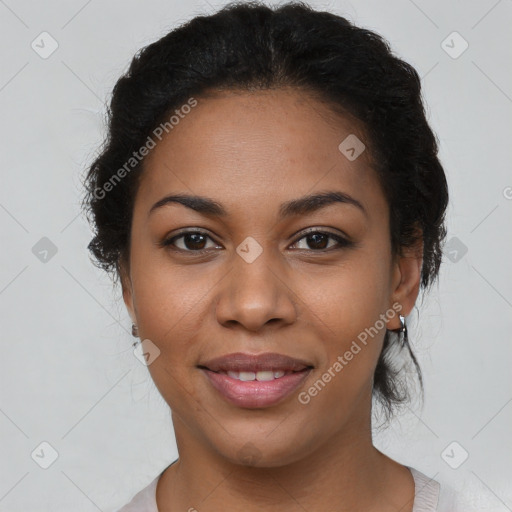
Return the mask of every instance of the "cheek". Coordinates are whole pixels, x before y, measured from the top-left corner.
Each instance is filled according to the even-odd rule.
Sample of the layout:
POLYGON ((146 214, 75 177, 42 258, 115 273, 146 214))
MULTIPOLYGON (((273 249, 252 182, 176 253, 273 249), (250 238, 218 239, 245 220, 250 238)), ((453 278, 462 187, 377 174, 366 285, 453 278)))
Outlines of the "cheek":
POLYGON ((307 298, 305 311, 315 326, 314 330, 319 333, 323 345, 322 350, 324 357, 316 378, 320 380, 311 391, 310 396, 318 392, 317 404, 324 403, 344 409, 352 407, 360 396, 370 390, 374 371, 382 346, 386 325, 381 316, 387 309, 388 279, 386 263, 371 257, 371 253, 366 254, 360 252, 358 256, 320 279, 318 275, 303 282, 300 295, 307 298))
POLYGON ((138 249, 132 255, 132 279, 137 312, 140 322, 140 329, 146 337, 152 339, 163 348, 167 348, 171 341, 179 348, 186 340, 190 336, 197 332, 199 327, 198 321, 212 295, 212 288, 215 283, 206 267, 200 265, 179 265, 171 264, 170 258, 165 258, 165 249, 156 249, 148 250, 138 249))
POLYGON ((323 325, 326 337, 335 345, 341 348, 349 341, 356 338, 364 329, 374 325, 379 316, 386 309, 389 291, 388 287, 389 276, 386 269, 386 265, 371 258, 371 255, 360 251, 357 255, 347 260, 341 265, 331 268, 328 272, 322 271, 301 279, 301 290, 297 293, 304 301, 306 311, 310 310, 312 320, 316 322, 319 326, 323 325))
POLYGON ((346 304, 332 314, 331 318, 323 317, 325 324, 329 326, 330 337, 325 339, 323 348, 327 357, 319 372, 318 376, 332 391, 325 397, 327 401, 336 401, 340 400, 347 405, 371 384, 376 364, 382 348, 382 344, 385 332, 385 325, 379 318, 381 311, 373 304, 353 301, 346 304))
POLYGON ((163 269, 155 265, 147 268, 139 274, 139 280, 133 284, 138 306, 137 311, 141 334, 155 344, 160 351, 159 356, 148 367, 152 379, 167 403, 178 412, 190 406, 190 397, 195 397, 196 402, 199 398, 195 388, 196 382, 190 378, 190 372, 194 371, 200 349, 199 339, 204 336, 204 329, 200 326, 205 317, 205 308, 209 297, 208 292, 212 285, 198 273, 192 278, 190 272, 186 275, 177 268, 171 269, 163 269))
POLYGON ((322 354, 321 363, 299 401, 306 408, 311 407, 308 413, 311 417, 319 418, 314 423, 324 423, 326 410, 331 411, 328 423, 334 429, 360 408, 362 414, 370 404, 374 371, 381 351, 386 326, 380 319, 382 308, 374 293, 366 293, 355 271, 346 279, 332 280, 329 286, 312 307, 316 313, 310 316, 315 325, 314 330, 321 335, 322 348, 318 351, 322 354))

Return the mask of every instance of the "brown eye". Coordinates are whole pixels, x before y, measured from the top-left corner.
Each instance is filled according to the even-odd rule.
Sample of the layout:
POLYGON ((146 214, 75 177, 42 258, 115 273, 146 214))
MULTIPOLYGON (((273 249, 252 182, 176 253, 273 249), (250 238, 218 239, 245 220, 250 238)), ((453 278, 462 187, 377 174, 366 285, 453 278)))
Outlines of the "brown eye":
POLYGON ((302 240, 306 240, 306 247, 298 248, 301 250, 303 249, 317 251, 323 251, 328 250, 335 249, 350 246, 352 243, 340 236, 332 233, 319 231, 311 231, 296 241, 294 245, 298 244, 302 240), (334 240, 334 244, 329 245, 329 239, 334 240))
MULTIPOLYGON (((187 252, 200 252, 210 249, 206 246, 208 238, 213 241, 207 233, 196 231, 187 231, 163 241, 161 245, 166 247, 171 246, 179 250, 187 252), (177 243, 180 239, 182 242, 177 243)), ((218 247, 216 244, 214 247, 218 247)))
POLYGON ((197 233, 188 234, 182 235, 183 241, 187 249, 196 250, 200 250, 205 248, 206 238, 204 235, 197 233))

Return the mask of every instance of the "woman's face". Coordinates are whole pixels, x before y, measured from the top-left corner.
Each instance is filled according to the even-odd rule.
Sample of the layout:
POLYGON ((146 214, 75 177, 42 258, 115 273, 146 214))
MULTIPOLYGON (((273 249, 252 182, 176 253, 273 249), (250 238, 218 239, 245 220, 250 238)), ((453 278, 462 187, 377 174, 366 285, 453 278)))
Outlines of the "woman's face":
POLYGON ((369 429, 373 375, 386 330, 399 327, 398 307, 405 316, 412 308, 418 292, 421 259, 392 260, 387 203, 371 165, 368 150, 361 151, 365 136, 347 119, 332 115, 325 106, 295 89, 247 93, 225 93, 202 100, 170 130, 146 157, 143 177, 134 204, 129 269, 123 277, 123 297, 142 340, 161 351, 148 366, 154 382, 172 410, 178 445, 187 443, 235 462, 265 466, 283 466, 335 442, 353 442, 369 429), (202 211, 171 200, 151 209, 166 196, 176 195, 208 197, 220 211, 202 211), (296 365, 271 356, 259 365, 236 356, 214 365, 211 360, 236 353, 248 355, 279 354, 296 359, 296 365), (320 193, 339 193, 347 201, 311 201, 300 206, 295 202, 320 193))

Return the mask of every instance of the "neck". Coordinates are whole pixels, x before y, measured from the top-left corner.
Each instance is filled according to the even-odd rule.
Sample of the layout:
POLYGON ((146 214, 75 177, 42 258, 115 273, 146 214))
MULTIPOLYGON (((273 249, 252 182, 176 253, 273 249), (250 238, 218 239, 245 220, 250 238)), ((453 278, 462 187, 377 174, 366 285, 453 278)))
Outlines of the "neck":
POLYGON ((411 492, 412 476, 404 473, 405 468, 388 458, 372 445, 370 420, 352 425, 326 440, 322 446, 294 461, 281 466, 267 467, 255 467, 233 462, 214 451, 205 444, 198 443, 178 417, 173 414, 173 422, 180 456, 179 460, 165 471, 157 485, 157 504, 160 512, 183 510, 219 511, 224 510, 283 512, 302 510, 335 510, 340 512, 358 510, 374 511, 401 510, 405 512, 412 509, 414 486, 411 492), (389 485, 393 481, 397 481, 399 475, 404 485, 407 478, 408 487, 402 486, 400 490, 389 485))

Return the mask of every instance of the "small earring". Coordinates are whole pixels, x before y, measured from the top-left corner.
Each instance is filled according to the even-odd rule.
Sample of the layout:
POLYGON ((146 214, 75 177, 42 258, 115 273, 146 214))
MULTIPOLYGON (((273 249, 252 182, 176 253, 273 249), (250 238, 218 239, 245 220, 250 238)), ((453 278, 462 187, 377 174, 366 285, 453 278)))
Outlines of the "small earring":
MULTIPOLYGON (((132 336, 137 337, 138 337, 138 329, 136 325, 134 324, 132 324, 132 336)), ((140 339, 136 339, 138 340, 131 344, 133 345, 131 346, 135 347, 140 343, 140 339)))
POLYGON ((391 330, 397 333, 402 336, 401 345, 403 348, 407 343, 408 345, 408 333, 405 318, 403 315, 399 314, 399 317, 401 325, 398 329, 391 330))

